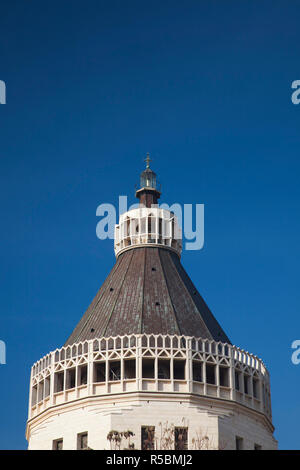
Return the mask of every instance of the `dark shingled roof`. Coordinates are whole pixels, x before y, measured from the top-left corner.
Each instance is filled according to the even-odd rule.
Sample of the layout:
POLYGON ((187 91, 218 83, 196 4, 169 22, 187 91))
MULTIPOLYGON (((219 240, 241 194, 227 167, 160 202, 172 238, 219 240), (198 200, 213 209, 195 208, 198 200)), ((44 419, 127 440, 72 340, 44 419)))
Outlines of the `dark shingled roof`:
POLYGON ((66 342, 65 346, 89 339, 129 334, 175 334, 207 338, 230 343, 230 341, 216 320, 184 269, 177 254, 165 248, 149 247, 137 247, 120 254, 112 270, 89 307, 66 342))

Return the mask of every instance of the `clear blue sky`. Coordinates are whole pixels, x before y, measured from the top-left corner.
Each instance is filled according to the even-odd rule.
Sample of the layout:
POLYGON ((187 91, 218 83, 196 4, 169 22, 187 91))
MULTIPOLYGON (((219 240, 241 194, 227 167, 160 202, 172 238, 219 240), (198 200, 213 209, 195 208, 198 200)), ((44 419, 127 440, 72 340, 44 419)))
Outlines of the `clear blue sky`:
POLYGON ((300 167, 300 107, 291 103, 291 82, 300 78, 300 2, 228 0, 178 1, 33 1, 15 0, 0 3, 0 77, 7 85, 7 105, 0 105, 1 243, 1 317, 0 338, 7 344, 7 365, 0 365, 0 423, 1 449, 26 448, 25 434, 30 366, 41 356, 62 345, 98 290, 114 263, 112 240, 99 241, 96 236, 96 207, 103 202, 117 203, 119 194, 127 194, 134 203, 134 190, 147 150, 152 154, 153 166, 163 185, 163 202, 205 203, 205 245, 203 251, 183 253, 182 263, 233 343, 263 358, 271 373, 273 416, 280 448, 300 448, 299 428, 300 412, 299 390, 300 367, 291 363, 291 342, 300 338, 299 249, 300 167))

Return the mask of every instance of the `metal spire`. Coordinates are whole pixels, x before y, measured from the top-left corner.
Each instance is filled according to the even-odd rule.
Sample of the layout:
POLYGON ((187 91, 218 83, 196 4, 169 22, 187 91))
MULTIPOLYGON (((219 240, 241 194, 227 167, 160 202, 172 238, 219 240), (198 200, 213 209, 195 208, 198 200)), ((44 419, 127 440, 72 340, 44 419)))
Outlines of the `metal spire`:
POLYGON ((150 168, 150 161, 151 161, 149 152, 147 152, 147 155, 145 160, 146 162, 146 168, 150 168))

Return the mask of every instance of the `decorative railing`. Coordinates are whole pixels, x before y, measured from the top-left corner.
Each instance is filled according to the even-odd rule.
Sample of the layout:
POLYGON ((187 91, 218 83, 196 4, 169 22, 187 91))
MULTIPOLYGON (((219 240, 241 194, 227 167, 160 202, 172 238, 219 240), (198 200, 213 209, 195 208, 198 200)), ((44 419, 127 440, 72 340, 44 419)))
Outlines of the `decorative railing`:
POLYGON ((265 414, 271 421, 270 383, 268 372, 264 364, 258 357, 230 344, 212 341, 205 339, 184 336, 148 335, 143 334, 94 339, 58 349, 48 354, 34 364, 31 372, 29 418, 30 419, 52 406, 87 397, 132 392, 160 392, 189 394, 234 401, 265 414))
POLYGON ((115 225, 114 244, 115 254, 117 256, 124 251, 137 246, 144 246, 151 245, 168 248, 174 251, 180 256, 182 249, 182 230, 178 224, 177 219, 173 213, 167 210, 160 208, 153 208, 140 207, 121 214, 119 224, 115 225))

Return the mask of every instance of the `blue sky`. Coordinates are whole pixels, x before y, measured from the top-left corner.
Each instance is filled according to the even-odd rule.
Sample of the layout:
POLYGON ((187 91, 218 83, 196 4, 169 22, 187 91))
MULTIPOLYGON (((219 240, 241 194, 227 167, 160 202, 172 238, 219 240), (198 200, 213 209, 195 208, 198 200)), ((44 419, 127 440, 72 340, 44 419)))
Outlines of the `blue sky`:
POLYGON ((134 186, 143 167, 145 152, 151 152, 154 168, 162 183, 162 202, 205 203, 205 245, 201 251, 183 253, 182 260, 184 266, 233 343, 263 358, 271 373, 273 417, 280 448, 300 448, 299 434, 300 404, 299 397, 300 367, 291 363, 291 342, 300 338, 299 249, 300 167, 300 107, 291 103, 291 82, 300 78, 299 62, 300 44, 300 2, 239 0, 167 1, 36 1, 1 2, 0 27, 0 79, 7 83, 7 105, 0 105, 1 241, 0 245, 1 317, 0 338, 7 344, 7 365, 0 365, 0 423, 1 449, 26 449, 25 433, 30 367, 40 357, 63 344, 98 290, 114 263, 112 240, 99 241, 96 236, 96 207, 103 202, 117 204, 119 195, 128 194, 130 203, 134 202, 134 186))

